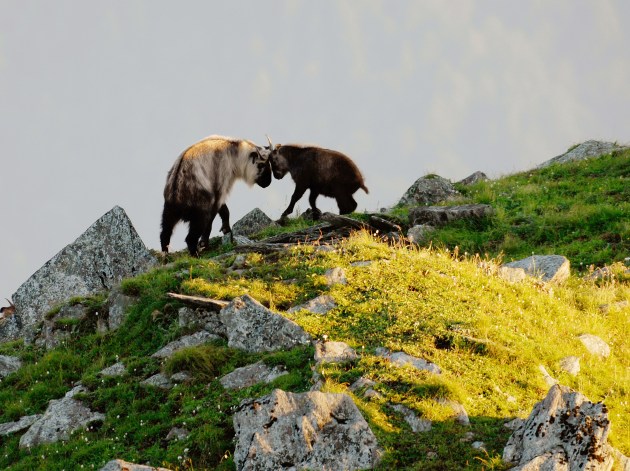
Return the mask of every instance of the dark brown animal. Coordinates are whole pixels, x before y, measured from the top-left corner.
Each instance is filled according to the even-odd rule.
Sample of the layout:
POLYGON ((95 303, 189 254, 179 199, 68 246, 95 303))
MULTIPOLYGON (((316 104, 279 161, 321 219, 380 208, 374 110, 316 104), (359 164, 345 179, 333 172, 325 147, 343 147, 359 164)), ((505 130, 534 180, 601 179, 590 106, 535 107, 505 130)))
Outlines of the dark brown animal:
POLYGON ((13 303, 9 300, 5 298, 9 304, 9 306, 0 308, 0 320, 5 319, 14 314, 16 309, 13 303))
POLYGON ((225 203, 231 189, 236 180, 241 179, 251 186, 255 183, 264 188, 270 184, 272 179, 269 158, 270 151, 249 141, 218 136, 211 136, 187 148, 177 159, 168 174, 164 192, 164 207, 162 216, 161 249, 167 253, 174 226, 181 220, 189 222, 189 230, 186 241, 190 254, 196 256, 200 247, 207 247, 213 221, 217 214, 222 218, 222 225, 221 229, 224 234, 231 233, 229 221, 229 211, 225 203))
POLYGON ((339 152, 314 146, 288 145, 274 145, 269 141, 272 151, 270 157, 272 171, 275 179, 281 179, 289 172, 296 185, 289 205, 282 215, 280 221, 286 220, 287 216, 293 212, 295 204, 304 194, 306 190, 310 190, 309 201, 315 220, 321 216, 321 212, 316 206, 316 199, 321 195, 336 199, 340 214, 347 214, 353 212, 358 205, 352 195, 360 188, 368 193, 363 177, 355 163, 347 156, 339 152))

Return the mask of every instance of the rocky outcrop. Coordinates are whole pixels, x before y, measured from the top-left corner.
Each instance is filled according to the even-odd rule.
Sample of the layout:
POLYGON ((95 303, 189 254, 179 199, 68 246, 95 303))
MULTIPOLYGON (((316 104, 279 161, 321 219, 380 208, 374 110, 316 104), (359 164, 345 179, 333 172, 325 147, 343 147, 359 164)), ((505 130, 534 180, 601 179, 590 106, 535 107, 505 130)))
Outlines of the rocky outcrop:
POLYGON ((585 396, 564 386, 554 385, 550 390, 545 399, 537 404, 528 418, 516 430, 510 438, 503 452, 504 461, 517 465, 514 469, 523 470, 610 470, 615 460, 615 452, 607 442, 610 425, 606 406, 601 403, 592 403, 585 396))
POLYGON ((398 204, 407 206, 426 205, 431 205, 451 200, 460 196, 460 194, 454 187, 452 183, 448 180, 436 175, 428 175, 418 179, 409 187, 400 200, 398 204))
POLYGON ((279 226, 261 210, 259 208, 255 208, 240 219, 240 220, 233 224, 232 229, 234 235, 239 235, 247 237, 251 236, 270 226, 279 226))
MULTIPOLYGON (((529 276, 539 278, 543 281, 547 282, 560 284, 567 280, 570 274, 570 262, 566 257, 557 255, 534 255, 521 260, 507 263, 501 267, 510 270, 514 269, 523 271, 529 276)), ((501 276, 505 278, 508 274, 507 271, 503 271, 501 276)))
POLYGON ((484 204, 467 204, 456 206, 438 206, 414 207, 409 210, 409 220, 411 225, 426 225, 436 227, 444 226, 454 221, 463 219, 472 220, 477 219, 477 220, 489 217, 493 214, 493 209, 490 205, 484 204))
POLYGON ((547 167, 553 164, 559 164, 596 157, 617 151, 621 151, 630 148, 630 147, 620 145, 616 143, 593 140, 588 140, 574 147, 565 153, 555 157, 537 166, 538 169, 547 167))
POLYGON ((17 311, 0 326, 0 343, 24 337, 27 342, 32 342, 37 324, 42 321, 46 313, 57 304, 76 296, 86 296, 110 289, 124 278, 139 274, 154 266, 158 262, 148 251, 122 208, 116 206, 98 220, 71 244, 67 246, 45 264, 22 285, 12 297, 17 311))
POLYGON ((58 441, 65 441, 69 439, 72 432, 98 422, 103 422, 105 419, 105 415, 97 412, 93 412, 80 401, 73 397, 78 393, 87 391, 82 387, 78 386, 66 394, 62 399, 50 401, 48 407, 45 412, 28 430, 20 439, 19 444, 20 448, 31 448, 43 444, 54 443, 58 441))
POLYGON ((319 392, 294 394, 275 389, 270 395, 241 403, 233 419, 236 436, 234 459, 237 470, 268 470, 311 469, 342 470, 371 469, 379 462, 381 451, 374 435, 351 398, 344 394, 326 394, 319 392))
POLYGON ((309 343, 311 338, 302 328, 292 321, 266 308, 247 294, 235 299, 220 312, 219 316, 227 335, 228 347, 237 348, 250 352, 264 352, 291 348, 309 343))

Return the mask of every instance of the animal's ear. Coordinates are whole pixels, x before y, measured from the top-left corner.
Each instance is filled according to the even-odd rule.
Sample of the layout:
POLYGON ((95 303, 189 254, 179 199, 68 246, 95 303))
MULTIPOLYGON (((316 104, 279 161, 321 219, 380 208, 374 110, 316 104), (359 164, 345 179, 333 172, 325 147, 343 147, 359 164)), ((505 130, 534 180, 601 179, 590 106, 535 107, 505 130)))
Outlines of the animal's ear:
POLYGON ((257 149, 256 152, 251 152, 249 156, 249 159, 250 157, 252 163, 255 163, 258 156, 260 156, 260 155, 257 149))

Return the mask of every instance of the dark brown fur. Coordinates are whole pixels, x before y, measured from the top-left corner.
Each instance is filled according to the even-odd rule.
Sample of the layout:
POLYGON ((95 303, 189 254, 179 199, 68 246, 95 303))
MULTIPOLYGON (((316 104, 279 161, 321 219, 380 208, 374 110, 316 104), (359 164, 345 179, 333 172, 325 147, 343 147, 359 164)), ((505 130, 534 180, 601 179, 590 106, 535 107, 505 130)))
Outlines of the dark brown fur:
POLYGON ((0 319, 5 319, 14 314, 16 310, 16 309, 13 303, 7 299, 7 302, 9 302, 9 306, 0 308, 0 319))
POLYGON ((309 201, 314 217, 318 218, 321 212, 316 206, 316 200, 319 195, 335 198, 341 215, 353 212, 358 206, 352 195, 360 188, 368 193, 363 177, 357 166, 348 156, 336 151, 313 146, 283 145, 277 145, 271 154, 270 159, 273 173, 275 178, 280 179, 288 172, 296 184, 289 206, 282 214, 281 221, 293 212, 294 206, 307 190, 310 190, 309 201))

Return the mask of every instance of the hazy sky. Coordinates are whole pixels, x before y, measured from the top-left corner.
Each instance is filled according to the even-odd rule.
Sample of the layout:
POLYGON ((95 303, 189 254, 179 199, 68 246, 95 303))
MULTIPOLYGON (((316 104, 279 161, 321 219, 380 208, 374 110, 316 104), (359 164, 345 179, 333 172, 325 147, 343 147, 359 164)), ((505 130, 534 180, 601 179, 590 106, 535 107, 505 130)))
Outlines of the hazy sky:
MULTIPOLYGON (((174 1, 0 0, 0 218, 0 299, 11 295, 32 273, 116 204, 124 208, 147 246, 158 249, 163 187, 167 171, 183 149, 210 133, 247 138, 263 144, 268 133, 276 143, 308 142, 339 150, 351 156, 363 172, 371 194, 356 193, 360 211, 393 205, 412 182, 429 172, 457 181, 480 169, 492 178, 526 169, 564 152, 569 146, 590 138, 630 142, 630 1, 509 1, 422 1, 174 1)), ((234 222, 256 206, 276 220, 287 205, 294 186, 288 177, 264 189, 237 184, 228 202, 234 222)), ((174 248, 183 248, 186 226, 180 224, 173 237, 174 248)), ((337 210, 333 200, 319 197, 322 210, 337 210)), ((308 206, 306 195, 297 206, 304 211, 308 206)), ((217 220, 212 235, 219 234, 217 220)))

